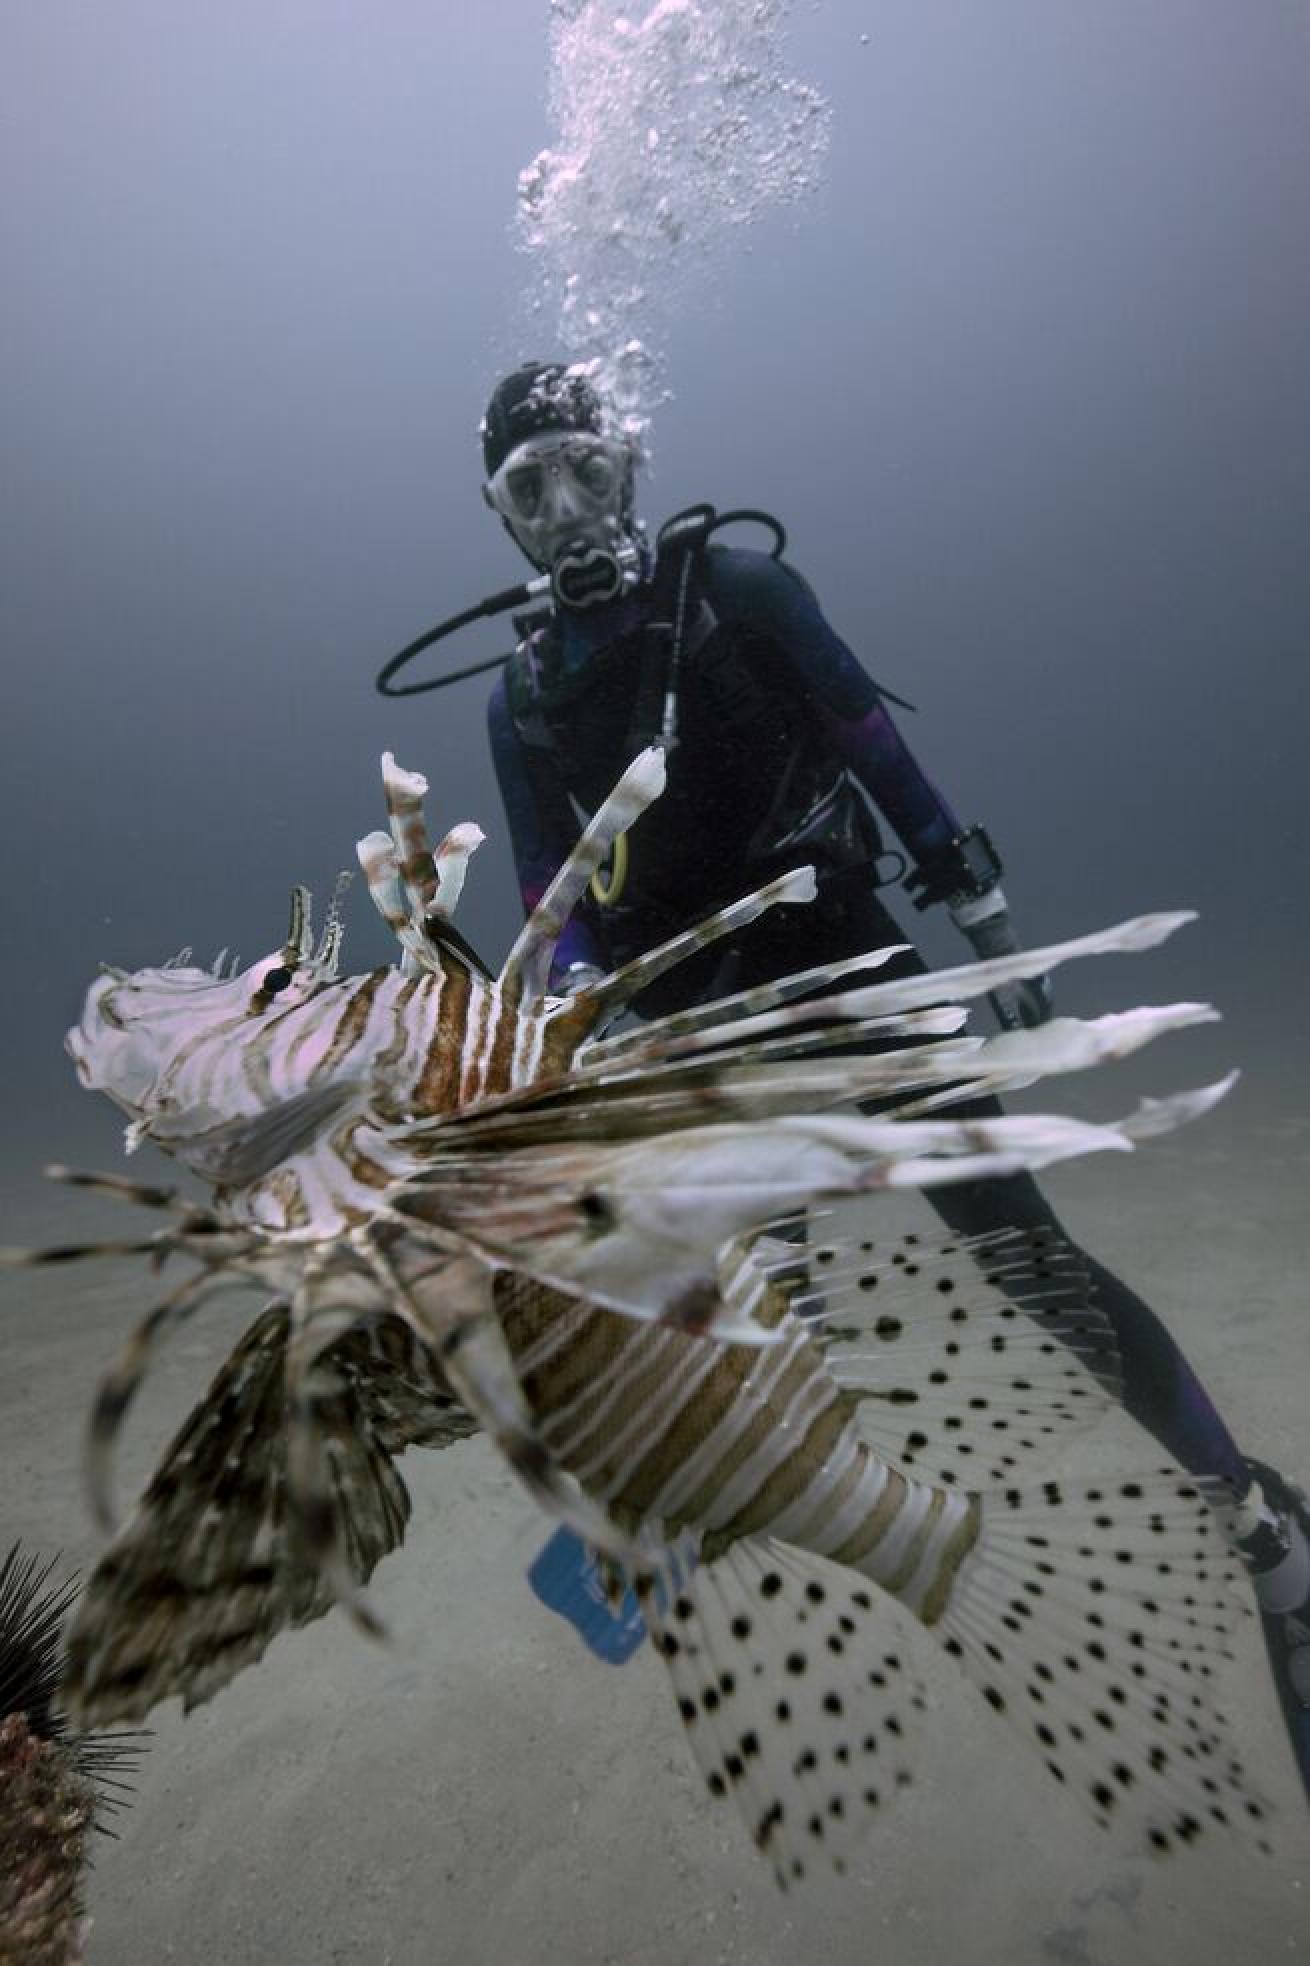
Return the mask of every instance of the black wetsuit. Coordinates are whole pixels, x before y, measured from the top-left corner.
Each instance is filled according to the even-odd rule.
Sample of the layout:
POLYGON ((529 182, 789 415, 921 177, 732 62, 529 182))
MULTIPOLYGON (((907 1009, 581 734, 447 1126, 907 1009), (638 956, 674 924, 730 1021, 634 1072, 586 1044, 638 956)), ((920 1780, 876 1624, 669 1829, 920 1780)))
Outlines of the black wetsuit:
MULTIPOLYGON (((667 938, 789 866, 816 865, 818 898, 807 908, 774 909, 736 937, 668 973, 636 1006, 649 1015, 907 939, 879 898, 876 883, 883 847, 870 800, 920 865, 961 831, 955 815, 921 771, 873 682, 824 618, 810 589, 791 569, 760 553, 713 547, 704 556, 679 698, 678 743, 670 759, 667 791, 630 830, 628 869, 615 907, 584 901, 561 942, 556 971, 582 961, 607 969, 667 938)), ((643 626, 653 602, 647 589, 588 614, 561 616, 519 651, 489 705, 493 756, 509 821, 525 908, 532 908, 578 837, 582 820, 599 805, 653 728, 642 729, 643 626)), ((1150 1307, 1094 1259, 1085 1257, 1099 1302, 1117 1332, 1126 1409, 1187 1470, 1247 1485, 1246 1462, 1194 1373, 1150 1307)), ((930 1206, 959 1234, 977 1234, 1013 1225, 1065 1233, 1031 1176, 967 1182, 926 1190, 930 1206)), ((877 972, 882 979, 927 967, 912 949, 877 972)), ((996 1100, 959 1105, 957 1112, 997 1113, 996 1100)))

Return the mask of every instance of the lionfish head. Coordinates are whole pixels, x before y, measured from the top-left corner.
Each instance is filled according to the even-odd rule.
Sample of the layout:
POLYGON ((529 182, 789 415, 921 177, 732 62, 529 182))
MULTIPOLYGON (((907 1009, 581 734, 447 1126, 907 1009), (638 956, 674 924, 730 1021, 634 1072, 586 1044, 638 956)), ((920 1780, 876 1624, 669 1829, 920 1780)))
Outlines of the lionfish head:
POLYGON ((65 1046, 84 1085, 113 1099, 133 1120, 144 1121, 160 1111, 167 1098, 165 1087, 178 1060, 196 1041, 220 1029, 230 1029, 234 1037, 253 1019, 269 1017, 304 1003, 336 980, 342 937, 339 903, 345 876, 337 888, 317 947, 312 932, 310 891, 298 886, 292 890, 290 926, 284 943, 245 968, 229 963, 224 949, 209 969, 193 964, 189 947, 159 966, 128 972, 107 967, 88 993, 79 1022, 66 1033, 65 1046))

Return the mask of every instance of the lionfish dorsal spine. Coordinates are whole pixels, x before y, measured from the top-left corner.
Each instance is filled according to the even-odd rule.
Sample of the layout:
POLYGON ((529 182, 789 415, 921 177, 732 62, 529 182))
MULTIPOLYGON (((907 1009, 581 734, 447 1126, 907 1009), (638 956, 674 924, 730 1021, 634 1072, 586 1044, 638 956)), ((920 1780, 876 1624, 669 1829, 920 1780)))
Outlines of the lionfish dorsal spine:
POLYGON ((391 835, 395 848, 398 870, 408 904, 407 912, 411 921, 422 920, 437 892, 437 874, 422 803, 429 786, 423 774, 407 771, 396 765, 393 754, 385 751, 382 757, 382 774, 391 835))
POLYGON ((639 754, 589 822, 578 841, 533 910, 508 955, 499 979, 508 992, 513 990, 525 1005, 544 997, 558 943, 585 888, 620 834, 625 833, 665 788, 664 751, 653 745, 639 754))
POLYGON ((622 966, 584 993, 598 1006, 604 1017, 612 1017, 667 971, 720 940, 753 923, 770 908, 784 904, 806 903, 814 899, 817 891, 813 866, 806 865, 786 872, 755 891, 622 966))

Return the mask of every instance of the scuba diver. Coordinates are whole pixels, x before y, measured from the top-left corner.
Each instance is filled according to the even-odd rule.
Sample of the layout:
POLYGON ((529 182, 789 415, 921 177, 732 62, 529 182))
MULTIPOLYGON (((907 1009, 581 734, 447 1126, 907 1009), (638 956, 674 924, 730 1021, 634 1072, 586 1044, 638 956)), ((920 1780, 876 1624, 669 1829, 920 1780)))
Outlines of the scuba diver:
MULTIPOLYGON (((635 823, 563 935, 555 974, 575 988, 695 923, 726 902, 801 863, 815 866, 818 897, 803 909, 774 909, 730 940, 671 970, 636 1001, 637 1014, 659 1015, 793 972, 907 941, 879 895, 900 874, 917 910, 940 903, 980 959, 1018 950, 995 851, 981 826, 964 827, 922 770, 890 715, 889 699, 827 622, 808 583, 781 558, 782 529, 764 513, 724 515, 700 506, 669 521, 653 550, 634 509, 635 454, 584 374, 557 363, 532 363, 498 383, 483 419, 484 498, 534 569, 546 609, 515 621, 522 638, 489 702, 490 741, 526 910, 532 910, 593 812, 640 747, 659 740, 668 754, 667 791, 635 823), (778 536, 773 554, 714 542, 718 527, 740 516, 764 521, 778 536), (905 855, 885 853, 874 809, 895 829, 905 855)), ((1079 1252, 1119 1345, 1125 1408, 1189 1474, 1222 1479, 1242 1500, 1239 1519, 1279 1696, 1304 1783, 1310 1793, 1310 1517, 1305 1497, 1275 1472, 1243 1455, 1185 1357, 1149 1306, 1101 1264, 1079 1252)), ((924 1198, 955 1233, 972 1236, 1013 1227, 1050 1232, 1076 1248, 1030 1174, 929 1188, 924 1198)), ((1009 986, 991 999, 1002 1025, 1038 1025, 1053 1014, 1049 983, 1043 977, 1009 986)), ((556 1568, 533 1579, 541 1595, 584 1625, 556 1568)), ((883 978, 927 968, 912 949, 879 970, 883 978)), ((960 1102, 954 1112, 993 1115, 1001 1109, 992 1098, 960 1102)))

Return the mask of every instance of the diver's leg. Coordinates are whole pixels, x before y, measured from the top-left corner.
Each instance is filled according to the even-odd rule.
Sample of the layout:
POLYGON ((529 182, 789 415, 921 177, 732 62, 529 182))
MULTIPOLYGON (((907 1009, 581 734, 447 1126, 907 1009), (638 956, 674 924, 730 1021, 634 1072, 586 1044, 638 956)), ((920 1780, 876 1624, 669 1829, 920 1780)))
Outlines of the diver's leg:
POLYGON ((1264 1563, 1253 1572, 1262 1630, 1285 1722, 1306 1790, 1310 1796, 1310 1497, 1266 1465, 1251 1458, 1247 1464, 1264 1508, 1274 1515, 1274 1529, 1266 1542, 1264 1563))

